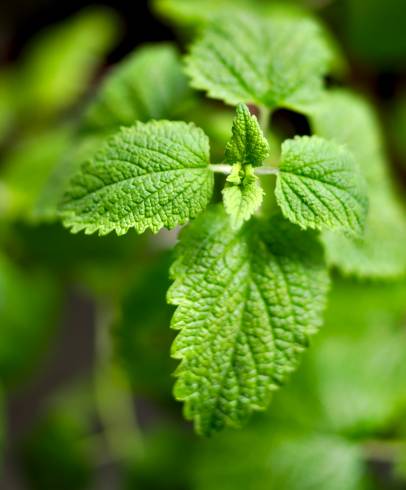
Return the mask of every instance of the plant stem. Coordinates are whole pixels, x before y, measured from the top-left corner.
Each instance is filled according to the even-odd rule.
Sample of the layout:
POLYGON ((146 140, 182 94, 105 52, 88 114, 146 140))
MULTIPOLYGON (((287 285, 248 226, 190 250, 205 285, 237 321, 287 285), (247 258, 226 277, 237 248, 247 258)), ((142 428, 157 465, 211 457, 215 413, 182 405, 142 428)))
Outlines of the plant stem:
POLYGON ((279 169, 274 167, 264 167, 266 166, 262 167, 255 168, 254 173, 257 175, 276 175, 279 173, 279 169))
MULTIPOLYGON (((212 164, 208 166, 213 172, 217 173, 221 173, 226 175, 230 174, 232 169, 232 165, 224 164, 212 164)), ((254 169, 254 173, 257 175, 274 175, 278 174, 278 169, 273 167, 258 167, 254 169)))

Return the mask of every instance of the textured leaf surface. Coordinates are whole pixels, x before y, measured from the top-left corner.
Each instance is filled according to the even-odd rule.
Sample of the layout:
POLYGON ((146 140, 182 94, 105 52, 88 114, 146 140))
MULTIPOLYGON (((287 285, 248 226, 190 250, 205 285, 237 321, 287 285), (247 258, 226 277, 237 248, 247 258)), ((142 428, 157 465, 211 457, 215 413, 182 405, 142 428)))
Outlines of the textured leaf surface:
POLYGON ((406 358, 404 354, 406 342, 405 320, 406 306, 406 284, 404 280, 390 283, 356 282, 341 279, 334 282, 330 292, 323 328, 313 341, 311 349, 285 389, 275 394, 268 414, 273 427, 283 424, 292 429, 293 424, 307 430, 338 433, 348 438, 360 440, 375 438, 379 434, 384 434, 400 420, 404 420, 404 411, 406 407, 406 358))
POLYGON ((199 214, 207 205, 211 197, 213 186, 213 176, 208 167, 209 153, 208 137, 201 130, 193 125, 180 122, 159 121, 144 124, 139 122, 133 127, 122 129, 120 133, 111 139, 94 158, 83 165, 80 173, 73 179, 64 204, 62 208, 65 225, 71 227, 73 232, 83 230, 87 233, 98 231, 102 235, 114 230, 119 234, 126 233, 130 227, 134 227, 140 234, 148 228, 155 232, 164 227, 172 228, 199 214))
POLYGON ((194 420, 197 431, 206 435, 225 426, 240 426, 253 410, 264 409, 268 404, 271 391, 285 381, 287 376, 297 365, 299 354, 307 345, 309 337, 320 326, 328 280, 320 246, 311 232, 302 232, 278 215, 266 222, 252 221, 239 231, 230 229, 227 216, 220 206, 206 213, 183 233, 178 250, 178 258, 170 271, 175 281, 168 294, 169 301, 178 306, 172 321, 172 327, 181 330, 174 343, 172 353, 175 358, 182 360, 176 373, 178 378, 175 388, 175 398, 185 401, 185 416, 194 420))
POLYGON ((63 199, 65 193, 73 176, 80 170, 81 164, 87 160, 92 158, 103 145, 109 136, 101 133, 96 133, 70 142, 70 144, 60 156, 57 162, 53 167, 37 198, 35 205, 32 210, 32 214, 35 221, 46 222, 59 221, 60 216, 59 207, 63 199))
POLYGON ((190 54, 187 59, 187 70, 195 88, 206 90, 210 97, 221 99, 230 104, 249 102, 270 107, 283 107, 300 109, 305 104, 317 100, 322 90, 322 78, 328 71, 331 53, 317 23, 307 18, 302 18, 278 12, 268 17, 255 17, 248 13, 227 15, 211 23, 205 30, 202 37, 192 46, 190 54))
POLYGON ((183 104, 190 98, 191 92, 188 86, 186 77, 183 73, 179 57, 175 47, 169 44, 148 45, 136 50, 120 63, 109 75, 104 82, 98 94, 87 110, 83 122, 83 129, 89 131, 114 130, 122 126, 132 125, 137 119, 146 122, 150 119, 170 119, 178 113, 183 104))
POLYGON ((286 217, 303 228, 326 229, 345 229, 359 234, 363 229, 367 208, 366 186, 351 154, 345 149, 331 142, 318 137, 308 137, 304 136, 285 141, 282 146, 281 162, 275 191, 278 203, 286 217))
POLYGON ((251 217, 254 212, 261 206, 264 193, 259 181, 258 177, 254 175, 251 165, 247 166, 242 170, 240 164, 235 164, 230 175, 228 176, 226 186, 222 191, 225 210, 230 215, 232 228, 237 229, 247 220, 251 217), (241 171, 243 175, 240 176, 241 171))
POLYGON ((328 260, 346 274, 353 274, 363 277, 392 277, 401 275, 406 269, 406 213, 397 200, 388 175, 389 164, 383 150, 382 136, 377 119, 370 106, 360 97, 348 92, 336 90, 329 93, 312 109, 311 120, 314 131, 321 136, 333 139, 339 143, 344 144, 352 151, 368 185, 369 207, 364 236, 360 238, 351 238, 338 234, 329 232, 324 235, 328 260))
POLYGON ((237 163, 244 165, 260 166, 265 159, 269 156, 269 146, 268 142, 264 136, 255 115, 251 115, 247 106, 243 104, 239 104, 236 109, 236 115, 233 122, 231 140, 227 143, 225 151, 225 161, 232 164, 237 163))

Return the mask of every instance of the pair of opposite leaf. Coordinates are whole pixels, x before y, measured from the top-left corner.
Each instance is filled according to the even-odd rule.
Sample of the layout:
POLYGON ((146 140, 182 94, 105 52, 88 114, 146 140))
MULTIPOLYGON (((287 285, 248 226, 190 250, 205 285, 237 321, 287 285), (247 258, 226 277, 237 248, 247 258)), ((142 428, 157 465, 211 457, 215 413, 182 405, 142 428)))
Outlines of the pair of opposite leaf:
MULTIPOLYGON (((65 222, 75 232, 84 229, 86 233, 98 232, 102 235, 114 230, 119 234, 125 233, 133 226, 140 234, 148 228, 155 232, 164 227, 171 228, 185 223, 202 212, 210 202, 213 193, 215 165, 210 165, 209 142, 203 131, 190 123, 165 121, 153 121, 148 123, 137 122, 134 126, 125 128, 110 139, 95 156, 84 164, 79 174, 73 179, 63 207, 65 222)), ((350 153, 334 143, 315 136, 286 140, 282 146, 281 161, 277 173, 275 193, 283 214, 291 221, 304 229, 341 229, 357 233, 361 232, 366 213, 367 203, 364 184, 350 153)), ((269 145, 262 133, 255 116, 251 116, 247 107, 239 104, 233 126, 233 133, 225 151, 225 161, 232 165, 223 193, 226 211, 230 215, 233 228, 239 228, 260 206, 264 194, 255 171, 269 155, 269 145)))

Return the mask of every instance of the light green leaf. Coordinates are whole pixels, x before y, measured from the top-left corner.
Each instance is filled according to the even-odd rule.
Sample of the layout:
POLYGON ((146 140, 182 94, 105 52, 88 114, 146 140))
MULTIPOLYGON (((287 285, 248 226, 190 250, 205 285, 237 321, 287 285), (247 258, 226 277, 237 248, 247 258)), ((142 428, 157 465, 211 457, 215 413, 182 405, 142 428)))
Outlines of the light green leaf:
POLYGON ((341 90, 328 92, 311 110, 311 123, 314 131, 321 136, 332 139, 341 144, 345 144, 352 152, 368 183, 369 209, 364 236, 360 238, 353 238, 329 232, 324 235, 328 261, 345 273, 365 277, 386 278, 398 276, 406 272, 406 213, 397 200, 388 175, 389 164, 383 150, 382 134, 375 114, 367 102, 357 95, 341 90))
POLYGON ((231 139, 227 143, 225 151, 225 161, 230 164, 234 164, 231 172, 227 179, 226 186, 223 190, 224 206, 231 219, 231 228, 237 229, 260 207, 264 194, 258 179, 254 174, 253 166, 260 166, 269 155, 269 145, 261 130, 256 117, 250 114, 248 107, 243 104, 239 104, 236 109, 236 115, 233 122, 231 139))
POLYGON ((8 219, 14 220, 19 219, 33 221, 37 217, 34 209, 53 169, 68 151, 72 142, 72 131, 70 127, 58 127, 33 133, 22 139, 6 152, 0 175, 0 214, 8 219))
POLYGON ((277 201, 283 213, 289 220, 303 228, 324 229, 342 229, 357 233, 362 232, 364 225, 367 209, 366 187, 363 179, 350 152, 334 143, 315 136, 311 137, 304 136, 285 141, 282 145, 282 151, 280 167, 275 190, 277 201))
POLYGON ((256 425, 253 429, 225 434, 207 441, 196 457, 196 490, 345 490, 364 490, 363 479, 366 472, 361 449, 352 442, 333 434, 291 432, 288 426, 282 431, 270 423, 263 422, 256 425))
POLYGON ((185 416, 195 422, 196 430, 202 434, 209 434, 226 426, 241 426, 252 411, 264 409, 269 403, 271 391, 283 383, 298 363, 299 353, 307 347, 310 335, 316 332, 320 325, 328 282, 328 276, 324 265, 321 248, 312 232, 303 232, 278 215, 264 222, 254 220, 238 231, 232 230, 226 215, 220 206, 205 214, 184 231, 177 251, 178 257, 170 272, 175 281, 168 294, 169 302, 178 306, 172 321, 172 328, 181 330, 173 344, 172 355, 182 361, 177 370, 176 398, 185 402, 185 416))
POLYGON ((254 0, 165 0, 152 0, 151 2, 154 9, 158 14, 174 24, 180 25, 193 26, 203 24, 219 14, 226 14, 237 9, 257 8, 261 3, 254 0))
POLYGON ((187 80, 182 71, 180 60, 175 48, 169 44, 145 46, 137 50, 121 63, 108 75, 99 92, 89 106, 83 117, 80 138, 55 168, 44 187, 34 212, 36 219, 55 220, 58 216, 58 207, 68 186, 70 180, 82 163, 94 156, 106 140, 124 125, 132 125, 137 119, 146 122, 153 118, 162 119, 174 116, 190 100, 191 92, 187 85, 187 80))
POLYGON ((148 45, 136 50, 125 59, 108 75, 99 92, 89 107, 83 119, 83 130, 92 132, 97 131, 115 130, 122 126, 133 125, 137 119, 146 122, 150 119, 160 119, 171 118, 178 113, 191 97, 191 91, 188 87, 187 79, 182 70, 179 55, 175 47, 169 44, 148 45))
POLYGON ((243 171, 240 164, 235 164, 230 175, 228 176, 226 186, 222 191, 225 210, 230 216, 232 229, 238 229, 247 220, 251 217, 256 210, 261 206, 264 193, 257 176, 253 172, 252 165, 246 165, 243 171))
POLYGON ((345 146, 352 152, 369 185, 375 183, 379 184, 387 174, 386 168, 387 164, 383 159, 383 141, 378 120, 371 106, 361 97, 349 91, 341 89, 327 91, 322 98, 309 109, 312 129, 315 134, 345 146))
POLYGON ((146 124, 139 122, 129 128, 124 128, 107 142, 94 158, 86 162, 79 173, 72 181, 62 208, 64 224, 76 232, 83 230, 87 233, 99 232, 102 236, 114 230, 119 234, 124 234, 133 226, 140 234, 148 228, 155 232, 164 227, 172 228, 187 221, 204 210, 211 198, 213 187, 213 175, 208 166, 209 158, 209 141, 203 131, 192 124, 182 122, 154 121, 146 124))
POLYGON ((247 13, 242 14, 232 13, 218 19, 208 25, 200 39, 194 43, 187 59, 187 71, 195 88, 207 91, 210 97, 221 99, 230 104, 234 105, 240 102, 262 105, 272 108, 278 107, 293 108, 300 111, 304 106, 320 97, 323 87, 323 77, 328 71, 331 58, 331 52, 318 24, 309 18, 290 15, 282 11, 275 11, 272 15, 265 17, 256 17, 247 13))
POLYGON ((208 136, 210 141, 210 146, 212 161, 222 161, 224 158, 224 149, 230 137, 230 128, 232 127, 234 116, 234 111, 230 107, 218 105, 215 101, 209 101, 208 99, 202 98, 190 108, 190 110, 186 111, 184 119, 188 121, 193 121, 197 126, 201 127, 208 136))
POLYGON ((225 161, 232 164, 237 163, 244 165, 260 166, 265 159, 269 156, 269 146, 268 142, 264 136, 255 115, 251 115, 248 107, 244 104, 239 104, 236 109, 236 115, 233 122, 232 131, 232 136, 225 149, 225 161))
POLYGON ((382 190, 371 194, 369 211, 364 234, 360 237, 349 237, 340 233, 328 232, 323 233, 323 239, 326 249, 326 258, 330 265, 338 267, 341 272, 346 275, 353 275, 363 278, 396 278, 406 273, 406 214, 394 197, 382 190))
POLYGON ((399 421, 403 421, 406 407, 406 358, 404 354, 406 347, 405 315, 406 311, 406 280, 387 283, 362 282, 339 279, 334 282, 331 289, 323 328, 314 340, 311 349, 285 389, 275 394, 268 416, 273 427, 283 425, 319 432, 334 432, 353 439, 374 439, 381 434, 387 434, 399 421))
POLYGON ((352 283, 348 281, 338 281, 332 289, 326 314, 325 327, 317 338, 309 359, 313 368, 313 385, 322 404, 329 427, 335 431, 356 436, 373 437, 377 433, 383 433, 392 427, 396 419, 403 420, 406 407, 406 333, 405 329, 406 297, 406 281, 392 284, 370 284, 352 283))
POLYGON ((37 222, 52 222, 60 219, 59 207, 72 178, 80 169, 82 163, 92 158, 104 144, 110 136, 110 134, 96 133, 79 138, 74 139, 53 168, 44 184, 32 210, 33 219, 37 222))
POLYGON ((37 115, 39 106, 41 115, 52 115, 56 112, 64 109, 76 101, 77 97, 83 94, 102 59, 115 40, 118 28, 117 19, 113 11, 99 7, 93 7, 84 10, 64 23, 50 28, 42 33, 30 43, 29 50, 25 53, 22 63, 20 75, 20 85, 19 93, 22 112, 27 117, 26 111, 34 111, 37 115))

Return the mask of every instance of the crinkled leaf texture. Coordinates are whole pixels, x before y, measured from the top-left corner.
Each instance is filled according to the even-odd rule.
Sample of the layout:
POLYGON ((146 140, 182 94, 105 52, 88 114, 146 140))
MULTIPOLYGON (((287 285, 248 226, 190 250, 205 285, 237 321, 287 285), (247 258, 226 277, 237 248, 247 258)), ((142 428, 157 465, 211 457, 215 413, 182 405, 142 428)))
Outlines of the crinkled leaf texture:
MULTIPOLYGON (((230 217, 230 221, 232 229, 237 229, 252 216, 255 211, 261 206, 264 193, 259 181, 258 177, 253 174, 251 166, 247 166, 245 175, 241 178, 237 177, 238 182, 228 182, 222 192, 225 210, 230 217)), ((233 173, 237 173, 241 172, 240 165, 236 164, 227 180, 233 177, 233 173)))
POLYGON ((236 109, 236 115, 233 122, 232 131, 232 136, 225 149, 225 161, 232 164, 237 163, 244 165, 260 166, 265 159, 269 156, 269 146, 268 142, 264 136, 255 115, 251 115, 247 106, 243 104, 239 104, 236 109))
POLYGON ((264 221, 252 220, 238 231, 232 230, 222 206, 217 206, 204 214, 182 233, 176 260, 170 272, 175 281, 168 293, 169 302, 178 306, 172 321, 172 328, 181 330, 173 344, 172 355, 181 361, 176 373, 175 397, 185 402, 185 416, 193 420, 197 431, 202 434, 209 434, 226 426, 239 427, 253 411, 263 409, 268 405, 271 391, 283 383, 297 364, 299 355, 308 344, 309 336, 319 329, 328 283, 328 277, 321 248, 313 232, 304 232, 278 215, 264 221))
POLYGON ((236 115, 233 121, 232 136, 226 145, 225 154, 225 161, 233 166, 223 191, 223 195, 225 210, 230 216, 232 229, 238 229, 259 208, 262 202, 264 193, 260 184, 258 177, 254 175, 253 167, 261 165, 264 159, 268 157, 270 152, 268 142, 264 136, 255 116, 250 114, 248 107, 243 104, 239 104, 236 109, 236 115))
POLYGON ((122 126, 132 125, 136 120, 147 121, 151 119, 171 118, 178 113, 180 108, 191 97, 191 92, 182 69, 179 55, 175 47, 170 44, 160 44, 156 45, 147 45, 136 50, 120 63, 106 78, 100 90, 95 98, 91 103, 83 119, 83 131, 98 131, 115 130, 122 126))
POLYGON ((201 38, 194 43, 187 59, 187 71, 195 88, 207 91, 210 97, 221 99, 230 104, 249 102, 270 107, 282 107, 300 110, 309 102, 317 100, 323 88, 323 76, 328 72, 332 54, 319 25, 311 19, 290 15, 281 11, 275 11, 272 15, 265 17, 254 16, 248 13, 241 14, 235 13, 220 17, 208 25, 201 38))
POLYGON ((124 234, 133 226, 140 234, 148 228, 155 232, 163 227, 172 228, 199 214, 209 203, 213 189, 213 175, 208 166, 209 156, 209 141, 203 131, 192 124, 181 122, 153 121, 145 124, 138 122, 132 127, 126 128, 108 141, 95 157, 84 164, 80 172, 72 181, 62 207, 65 225, 71 228, 74 233, 83 230, 87 233, 99 232, 102 236, 114 230, 119 234, 124 234))
POLYGON ((80 139, 65 154, 54 168, 44 188, 33 213, 37 219, 53 220, 59 217, 58 206, 71 179, 84 161, 93 157, 105 140, 119 131, 121 126, 133 125, 136 120, 147 122, 151 119, 170 119, 178 113, 183 104, 190 100, 191 91, 187 84, 187 79, 183 72, 179 56, 174 46, 166 43, 157 45, 148 45, 137 49, 125 59, 108 75, 84 114, 80 126, 80 139))
POLYGON ((389 163, 384 152, 381 131, 376 116, 368 103, 358 96, 342 89, 328 92, 311 111, 311 122, 314 132, 326 138, 330 138, 341 144, 345 144, 352 152, 368 184, 369 208, 364 235, 360 237, 349 237, 335 232, 326 232, 323 237, 326 247, 327 260, 344 273, 361 277, 382 278, 389 278, 402 275, 406 270, 406 212, 400 205, 392 188, 388 172, 389 163))
POLYGON ((334 143, 315 136, 311 137, 305 136, 283 142, 280 167, 275 190, 277 201, 283 213, 289 220, 303 228, 323 229, 342 229, 357 233, 362 233, 366 216, 368 203, 365 182, 350 152, 334 143))

